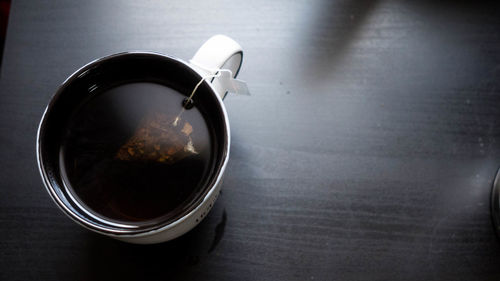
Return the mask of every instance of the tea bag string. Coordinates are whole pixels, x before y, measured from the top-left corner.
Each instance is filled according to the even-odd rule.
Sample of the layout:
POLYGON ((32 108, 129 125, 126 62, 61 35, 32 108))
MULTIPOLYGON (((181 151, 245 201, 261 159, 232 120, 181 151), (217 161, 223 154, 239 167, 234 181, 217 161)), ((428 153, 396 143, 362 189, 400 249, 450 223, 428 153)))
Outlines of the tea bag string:
POLYGON ((222 73, 218 72, 212 75, 208 75, 201 78, 201 79, 196 85, 188 98, 187 98, 183 101, 183 105, 181 110, 174 120, 173 125, 174 127, 177 126, 179 121, 182 114, 186 109, 186 107, 185 106, 193 102, 192 99, 197 90, 204 80, 210 78, 215 78, 220 76, 221 74, 222 73))

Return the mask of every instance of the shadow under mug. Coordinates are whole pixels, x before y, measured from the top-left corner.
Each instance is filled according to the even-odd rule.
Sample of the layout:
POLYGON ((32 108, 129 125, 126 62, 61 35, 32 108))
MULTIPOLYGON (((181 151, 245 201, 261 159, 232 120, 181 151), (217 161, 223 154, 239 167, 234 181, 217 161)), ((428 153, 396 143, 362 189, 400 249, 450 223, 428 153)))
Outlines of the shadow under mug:
POLYGON ((96 215, 76 200, 68 188, 60 170, 60 151, 62 135, 66 127, 66 122, 77 106, 97 88, 104 87, 112 87, 120 83, 147 81, 154 81, 170 87, 187 96, 191 93, 196 84, 205 76, 210 75, 222 68, 231 70, 235 78, 241 66, 243 53, 240 45, 225 35, 215 35, 201 46, 189 63, 167 55, 147 52, 129 52, 116 54, 95 60, 79 69, 63 82, 49 103, 42 117, 38 130, 36 148, 39 170, 47 191, 60 209, 73 220, 87 229, 127 242, 142 244, 158 243, 173 239, 187 232, 198 224, 211 209, 220 191, 222 177, 229 157, 230 143, 230 135, 228 117, 222 100, 226 93, 216 79, 204 80, 196 92, 197 106, 202 111, 214 137, 214 164, 204 187, 194 199, 182 207, 182 211, 175 216, 164 221, 146 224, 131 224, 113 221, 96 215))

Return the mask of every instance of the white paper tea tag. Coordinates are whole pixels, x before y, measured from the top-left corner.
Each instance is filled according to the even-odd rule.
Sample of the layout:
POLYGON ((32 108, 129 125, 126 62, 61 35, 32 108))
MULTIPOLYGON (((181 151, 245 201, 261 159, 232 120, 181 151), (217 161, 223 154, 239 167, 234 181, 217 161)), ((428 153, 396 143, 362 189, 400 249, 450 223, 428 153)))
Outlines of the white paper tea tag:
POLYGON ((250 95, 247 85, 245 81, 233 78, 233 76, 231 70, 225 69, 219 69, 216 75, 218 74, 220 75, 215 78, 218 80, 222 92, 227 92, 240 95, 250 95))
POLYGON ((216 77, 212 83, 215 88, 223 94, 227 92, 240 95, 250 95, 248 87, 245 81, 239 79, 233 78, 233 74, 231 70, 227 69, 222 69, 218 68, 212 69, 213 68, 208 68, 198 64, 192 60, 190 60, 191 65, 192 65, 199 70, 209 75, 202 78, 202 81, 208 78, 216 77))

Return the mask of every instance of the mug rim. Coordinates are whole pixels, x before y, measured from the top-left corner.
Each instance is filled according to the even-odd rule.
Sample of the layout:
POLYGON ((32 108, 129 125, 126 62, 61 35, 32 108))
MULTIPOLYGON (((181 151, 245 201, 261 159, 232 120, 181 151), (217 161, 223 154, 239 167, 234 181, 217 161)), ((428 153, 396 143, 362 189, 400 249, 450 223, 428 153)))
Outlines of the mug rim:
POLYGON ((220 184, 229 159, 231 137, 228 117, 227 112, 221 97, 217 93, 213 85, 205 80, 202 82, 209 87, 211 93, 216 99, 223 116, 222 120, 224 124, 223 137, 226 141, 225 142, 224 148, 221 152, 222 158, 216 161, 216 165, 217 169, 211 175, 214 179, 209 182, 203 188, 205 191, 202 197, 204 199, 199 198, 192 209, 171 221, 165 224, 165 222, 159 222, 143 229, 137 228, 126 228, 124 224, 117 223, 103 217, 98 218, 114 226, 112 227, 104 226, 83 218, 65 204, 58 195, 55 189, 50 182, 50 178, 45 170, 45 166, 42 155, 41 134, 47 123, 47 116, 50 110, 69 84, 93 67, 98 65, 104 61, 119 57, 124 57, 138 55, 144 55, 164 58, 178 62, 184 67, 190 69, 193 75, 197 75, 200 80, 203 78, 202 74, 188 63, 181 59, 168 55, 156 52, 148 51, 126 51, 98 58, 91 61, 79 68, 66 78, 58 87, 54 95, 52 96, 43 113, 37 130, 36 147, 36 153, 38 168, 44 185, 51 198, 56 204, 67 216, 80 225, 90 230, 98 232, 109 236, 122 237, 133 237, 146 236, 161 232, 174 227, 186 220, 198 210, 213 194, 214 189, 220 184))

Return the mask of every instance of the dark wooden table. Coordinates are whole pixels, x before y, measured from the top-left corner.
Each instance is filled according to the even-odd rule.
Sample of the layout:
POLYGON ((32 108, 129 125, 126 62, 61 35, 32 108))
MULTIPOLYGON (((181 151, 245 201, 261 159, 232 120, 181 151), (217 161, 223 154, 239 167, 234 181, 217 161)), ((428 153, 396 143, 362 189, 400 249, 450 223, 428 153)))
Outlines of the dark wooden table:
POLYGON ((332 1, 98 1, 39 1, 17 0, 12 3, 0 81, 0 280, 484 280, 500 280, 500 245, 492 226, 489 207, 491 185, 500 162, 500 6, 482 1, 332 1), (225 99, 232 127, 232 152, 221 196, 210 215, 190 233, 174 241, 150 246, 130 245, 91 233, 69 220, 55 206, 44 189, 37 170, 34 151, 36 131, 43 109, 59 84, 77 68, 98 57, 126 50, 151 50, 189 59, 205 40, 215 33, 228 34, 245 48, 245 60, 239 78, 247 80, 253 96, 233 96, 225 99))

